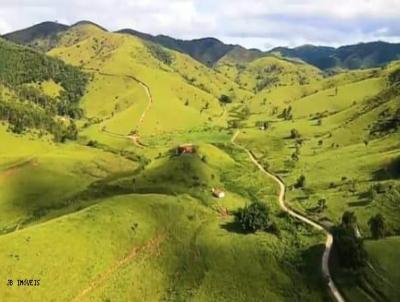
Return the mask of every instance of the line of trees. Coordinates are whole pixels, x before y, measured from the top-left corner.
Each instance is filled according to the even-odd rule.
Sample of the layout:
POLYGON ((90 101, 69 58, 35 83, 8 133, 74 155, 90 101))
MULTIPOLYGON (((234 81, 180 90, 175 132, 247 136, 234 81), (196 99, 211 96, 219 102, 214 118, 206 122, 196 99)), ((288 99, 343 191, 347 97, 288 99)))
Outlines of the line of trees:
POLYGON ((18 134, 22 133, 28 129, 32 128, 44 130, 52 134, 53 134, 55 142, 63 142, 68 139, 73 140, 77 140, 78 130, 73 120, 71 120, 68 124, 48 114, 41 108, 30 103, 24 103, 17 101, 10 102, 0 99, 0 119, 8 121, 10 130, 18 134))

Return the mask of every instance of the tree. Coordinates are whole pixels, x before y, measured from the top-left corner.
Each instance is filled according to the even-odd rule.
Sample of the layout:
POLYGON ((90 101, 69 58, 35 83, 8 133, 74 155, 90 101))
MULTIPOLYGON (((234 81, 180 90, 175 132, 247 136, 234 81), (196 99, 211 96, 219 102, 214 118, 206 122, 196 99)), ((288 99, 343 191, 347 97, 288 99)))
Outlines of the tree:
POLYGON ((346 268, 356 270, 366 266, 367 254, 364 248, 363 241, 361 238, 357 238, 355 230, 357 219, 354 212, 347 211, 342 214, 342 221, 340 225, 334 229, 334 237, 336 244, 338 252, 339 259, 342 266, 346 268))
POLYGON ((301 137, 301 136, 298 130, 294 128, 292 130, 291 128, 290 137, 290 138, 295 139, 297 139, 301 137))
POLYGON ((355 228, 357 223, 357 218, 354 212, 346 211, 345 211, 342 216, 342 222, 341 222, 343 227, 351 229, 354 231, 355 228))
POLYGON ((72 120, 71 119, 69 126, 67 127, 66 134, 66 138, 72 140, 76 140, 78 136, 78 130, 76 125, 74 121, 72 120))
POLYGON ((306 177, 303 175, 301 175, 297 180, 295 184, 294 185, 295 188, 304 188, 306 184, 306 177))
POLYGON ((337 248, 340 264, 345 268, 357 270, 365 266, 367 259, 367 254, 364 247, 362 239, 356 237, 352 231, 340 225, 334 232, 335 238, 335 244, 337 248))
POLYGON ((220 102, 225 104, 230 103, 232 103, 232 101, 230 97, 226 95, 222 94, 219 99, 220 102))
POLYGON ((267 230, 270 225, 269 210, 268 206, 264 203, 259 201, 255 201, 249 205, 247 205, 243 208, 239 209, 235 214, 235 221, 241 226, 244 231, 249 232, 255 232, 259 230, 267 230))
POLYGON ((284 108, 280 116, 278 117, 281 117, 285 120, 291 120, 293 117, 292 111, 292 107, 290 106, 287 107, 289 108, 284 108))
POLYGON ((380 214, 376 214, 376 215, 371 217, 368 222, 372 236, 375 239, 379 239, 384 237, 386 228, 385 225, 385 221, 384 217, 380 214))
POLYGON ((319 199, 318 202, 318 206, 321 211, 327 208, 326 203, 326 199, 319 199))

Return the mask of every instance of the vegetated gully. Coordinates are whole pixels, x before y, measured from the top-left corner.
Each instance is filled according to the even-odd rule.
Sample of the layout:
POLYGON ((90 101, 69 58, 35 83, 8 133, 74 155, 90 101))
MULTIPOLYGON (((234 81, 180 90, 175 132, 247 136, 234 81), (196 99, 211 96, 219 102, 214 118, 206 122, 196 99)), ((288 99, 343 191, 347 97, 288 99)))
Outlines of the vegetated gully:
POLYGON ((251 151, 244 147, 236 143, 235 141, 240 132, 241 131, 236 131, 231 140, 231 143, 238 147, 246 152, 251 160, 263 174, 274 180, 279 185, 280 189, 278 199, 280 207, 283 211, 287 213, 291 216, 325 233, 326 235, 325 249, 322 258, 321 269, 323 276, 326 281, 331 294, 335 301, 339 302, 343 302, 345 301, 335 284, 331 276, 329 266, 329 261, 333 244, 333 235, 325 228, 321 225, 306 217, 292 210, 286 205, 285 200, 285 196, 286 186, 280 178, 269 172, 259 163, 255 156, 251 151))

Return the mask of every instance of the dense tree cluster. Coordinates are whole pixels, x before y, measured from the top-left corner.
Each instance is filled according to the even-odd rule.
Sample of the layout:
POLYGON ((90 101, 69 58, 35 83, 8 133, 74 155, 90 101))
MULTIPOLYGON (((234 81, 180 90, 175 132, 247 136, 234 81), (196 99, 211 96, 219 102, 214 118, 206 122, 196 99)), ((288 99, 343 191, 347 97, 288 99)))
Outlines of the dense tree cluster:
POLYGON ((165 64, 167 65, 171 65, 173 63, 173 59, 174 59, 170 52, 164 49, 160 46, 156 44, 151 43, 147 43, 147 46, 149 50, 153 57, 165 64))
POLYGON ((57 59, 52 58, 28 48, 13 44, 0 39, 0 84, 6 87, 13 92, 7 99, 0 98, 0 119, 9 122, 11 130, 16 133, 21 133, 30 128, 44 130, 54 135, 56 141, 63 141, 77 138, 77 127, 73 121, 67 122, 56 116, 67 116, 73 119, 82 117, 83 113, 78 103, 85 91, 88 79, 87 75, 81 72, 78 68, 68 65, 57 59), (52 97, 46 95, 32 84, 40 83, 51 79, 62 87, 59 97, 52 97))
POLYGON ((76 67, 66 64, 60 60, 49 57, 34 50, 0 40, 0 81, 4 84, 13 87, 28 83, 40 82, 48 80, 53 80, 64 88, 59 99, 74 103, 79 101, 85 90, 88 79, 87 75, 82 72, 76 67))
POLYGON ((78 131, 74 122, 70 121, 68 125, 64 122, 56 119, 41 108, 30 103, 24 103, 17 101, 10 102, 0 99, 0 120, 6 120, 10 125, 10 130, 16 133, 22 133, 27 129, 32 128, 45 130, 54 135, 55 142, 63 142, 67 139, 73 140, 77 138, 78 131))
POLYGON ((269 216, 269 210, 268 206, 264 203, 259 201, 255 201, 249 205, 246 205, 244 208, 240 208, 235 214, 235 219, 236 223, 240 225, 242 229, 246 232, 255 232, 259 230, 267 230, 271 224, 269 216))

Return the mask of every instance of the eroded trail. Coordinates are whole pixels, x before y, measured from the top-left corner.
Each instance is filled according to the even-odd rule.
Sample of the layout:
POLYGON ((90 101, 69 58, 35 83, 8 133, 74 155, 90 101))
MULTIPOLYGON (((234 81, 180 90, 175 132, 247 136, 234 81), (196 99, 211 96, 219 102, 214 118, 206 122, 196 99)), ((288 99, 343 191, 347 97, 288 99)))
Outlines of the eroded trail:
POLYGON ((232 143, 240 148, 246 152, 251 160, 263 174, 274 180, 278 184, 280 189, 278 199, 280 207, 283 211, 305 223, 326 234, 325 249, 322 257, 321 268, 322 273, 324 278, 327 282, 330 292, 333 298, 338 302, 343 302, 345 301, 336 286, 331 276, 329 266, 329 261, 332 248, 333 244, 333 235, 325 228, 321 225, 306 217, 292 210, 286 205, 285 200, 285 195, 286 189, 285 185, 282 180, 273 174, 267 171, 258 161, 252 152, 246 148, 236 143, 235 141, 240 132, 236 131, 231 140, 232 143))
POLYGON ((133 261, 140 255, 145 256, 160 255, 159 247, 163 238, 160 234, 153 239, 149 240, 145 245, 133 248, 125 257, 119 260, 110 267, 105 271, 97 276, 89 283, 87 287, 82 290, 71 302, 76 302, 80 301, 87 296, 94 290, 102 286, 108 280, 119 270, 133 261))

